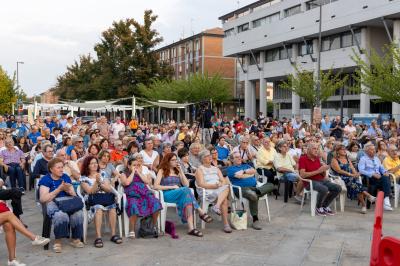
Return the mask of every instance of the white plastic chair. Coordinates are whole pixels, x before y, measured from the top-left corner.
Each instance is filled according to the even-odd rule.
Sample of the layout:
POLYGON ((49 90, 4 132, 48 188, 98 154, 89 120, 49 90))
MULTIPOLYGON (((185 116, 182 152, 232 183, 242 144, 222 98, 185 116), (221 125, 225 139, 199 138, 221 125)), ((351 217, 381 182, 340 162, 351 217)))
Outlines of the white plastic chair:
MULTIPOLYGON (((242 192, 242 188, 239 186, 231 185, 230 188, 232 200, 232 205, 233 211, 241 207, 237 205, 238 203, 239 202, 241 206, 246 207, 249 209, 249 201, 245 198, 243 197, 242 192), (235 192, 234 194, 234 189, 237 189, 239 198, 237 198, 235 192)), ((259 202, 261 201, 265 203, 268 217, 268 221, 271 222, 270 211, 269 207, 269 203, 267 194, 263 195, 265 196, 259 198, 259 202)), ((264 185, 265 184, 261 183, 257 182, 257 187, 264 185)))
MULTIPOLYGON (((341 212, 345 212, 344 211, 346 196, 346 192, 343 192, 343 191, 339 194, 340 210, 341 212)), ((327 175, 333 180, 338 179, 342 180, 340 176, 335 175, 328 170, 327 175)), ((334 205, 335 211, 337 210, 336 203, 336 199, 335 197, 334 205)))
POLYGON ((399 192, 400 188, 396 181, 398 180, 394 174, 389 174, 390 182, 391 180, 391 185, 393 186, 394 194, 394 207, 396 208, 398 207, 399 197, 399 192))
POLYGON ((309 183, 309 188, 307 189, 305 185, 303 189, 303 194, 301 204, 301 210, 303 209, 304 201, 306 197, 306 195, 310 195, 311 216, 315 216, 317 199, 318 192, 314 190, 313 191, 313 186, 311 180, 307 179, 304 179, 300 177, 300 179, 301 181, 309 183))
MULTIPOLYGON (((82 200, 84 205, 83 212, 83 241, 86 245, 87 241, 87 237, 88 221, 88 211, 85 204, 85 200, 82 191, 83 193, 83 189, 80 184, 77 189, 77 194, 82 200)), ((122 223, 121 219, 117 214, 117 218, 118 228, 120 236, 122 236, 122 223)), ((103 215, 104 220, 103 221, 104 231, 108 230, 107 229, 107 222, 105 212, 103 215)), ((117 202, 121 202, 121 197, 123 196, 117 196, 116 199, 117 202)))
MULTIPOLYGON (((208 209, 210 205, 214 205, 214 202, 211 202, 207 201, 205 193, 205 189, 197 186, 197 183, 195 183, 197 189, 201 190, 202 199, 201 197, 200 202, 200 206, 202 210, 204 213, 208 213, 208 209)), ((205 229, 205 226, 206 222, 202 220, 201 223, 201 229, 205 229)))

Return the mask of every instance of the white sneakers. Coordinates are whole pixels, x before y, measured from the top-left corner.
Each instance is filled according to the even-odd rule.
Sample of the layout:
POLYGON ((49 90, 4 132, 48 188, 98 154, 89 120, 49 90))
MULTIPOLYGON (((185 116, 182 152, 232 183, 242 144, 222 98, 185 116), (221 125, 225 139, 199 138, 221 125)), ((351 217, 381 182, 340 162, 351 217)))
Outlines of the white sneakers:
POLYGON ((32 245, 35 246, 43 246, 49 243, 50 241, 50 239, 49 238, 45 238, 41 236, 37 235, 36 235, 35 239, 32 241, 32 245))
POLYGON ((389 197, 385 197, 384 200, 384 202, 383 207, 385 211, 393 211, 393 207, 392 209, 390 202, 389 197))
POLYGON ((11 261, 8 261, 8 266, 26 266, 26 264, 22 263, 21 263, 15 259, 11 261))
POLYGON ((364 214, 368 213, 367 212, 367 210, 365 206, 364 205, 361 209, 361 213, 364 214))
POLYGON ((375 197, 371 195, 371 196, 368 197, 368 200, 372 203, 374 203, 376 201, 376 197, 375 197))

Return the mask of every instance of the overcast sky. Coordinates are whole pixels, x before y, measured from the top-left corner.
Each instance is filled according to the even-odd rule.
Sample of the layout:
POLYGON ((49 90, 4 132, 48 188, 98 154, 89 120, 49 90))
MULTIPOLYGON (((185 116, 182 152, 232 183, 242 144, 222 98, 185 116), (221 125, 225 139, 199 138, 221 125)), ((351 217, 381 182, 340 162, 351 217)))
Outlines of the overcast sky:
POLYGON ((128 18, 134 18, 141 22, 145 9, 151 9, 159 16, 155 27, 164 38, 164 43, 168 44, 184 35, 185 37, 203 30, 221 25, 217 18, 239 7, 256 1, 252 0, 222 0, 115 0, 15 0, 2 2, 0 10, 0 65, 11 75, 16 69, 16 61, 24 61, 25 65, 20 65, 19 75, 21 88, 30 96, 43 92, 55 84, 57 76, 64 73, 67 65, 71 64, 82 54, 93 53, 93 46, 99 39, 102 31, 110 27, 113 21, 128 18))

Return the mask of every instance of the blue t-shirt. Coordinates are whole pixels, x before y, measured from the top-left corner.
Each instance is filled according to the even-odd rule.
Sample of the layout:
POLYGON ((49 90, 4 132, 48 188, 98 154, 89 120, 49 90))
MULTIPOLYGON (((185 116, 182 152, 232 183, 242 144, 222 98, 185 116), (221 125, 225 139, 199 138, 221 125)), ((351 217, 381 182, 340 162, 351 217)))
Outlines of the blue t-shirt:
POLYGON ((30 132, 32 133, 28 134, 28 139, 32 140, 33 145, 34 144, 37 144, 37 138, 42 135, 41 134, 40 132, 35 132, 37 133, 30 132))
POLYGON ((237 178, 235 177, 235 173, 242 170, 251 169, 251 167, 247 164, 242 164, 238 166, 236 165, 229 166, 227 169, 227 173, 228 177, 233 185, 243 187, 256 187, 256 183, 257 184, 255 176, 247 178, 237 178))
MULTIPOLYGON (((53 179, 49 173, 41 178, 38 185, 39 187, 43 185, 44 186, 49 188, 49 192, 52 192, 58 188, 62 183, 62 181, 66 182, 67 183, 72 184, 72 182, 69 176, 65 174, 62 175, 60 179, 56 180, 53 179)), ((61 197, 70 196, 65 191, 61 191, 56 197, 56 198, 61 197)))
POLYGON ((229 154, 229 149, 228 149, 224 147, 222 147, 218 145, 215 146, 215 147, 218 153, 218 159, 220 160, 224 160, 228 158, 229 154))

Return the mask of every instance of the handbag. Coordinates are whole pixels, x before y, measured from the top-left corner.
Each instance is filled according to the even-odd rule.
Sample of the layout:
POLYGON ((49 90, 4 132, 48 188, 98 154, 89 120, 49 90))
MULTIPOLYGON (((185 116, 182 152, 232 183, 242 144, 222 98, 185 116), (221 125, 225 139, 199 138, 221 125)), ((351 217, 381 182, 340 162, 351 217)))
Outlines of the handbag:
POLYGON ((54 200, 55 203, 59 209, 60 210, 68 214, 72 214, 82 209, 84 206, 81 198, 77 196, 74 196, 74 197, 55 199, 54 200))
POLYGON ((332 182, 340 186, 341 186, 341 193, 345 193, 347 192, 347 188, 345 182, 340 178, 336 178, 332 180, 332 182))
POLYGON ((88 198, 88 202, 89 206, 101 205, 105 207, 108 206, 109 206, 115 203, 115 197, 113 193, 97 193, 93 194, 90 194, 88 198))
POLYGON ((157 230, 154 226, 153 223, 152 218, 153 217, 149 216, 141 219, 139 231, 139 236, 143 238, 158 238, 158 234, 157 230))
POLYGON ((247 228, 247 213, 245 209, 244 208, 243 203, 242 205, 243 209, 241 210, 236 210, 231 212, 230 215, 230 221, 233 228, 237 230, 246 230, 247 228))

